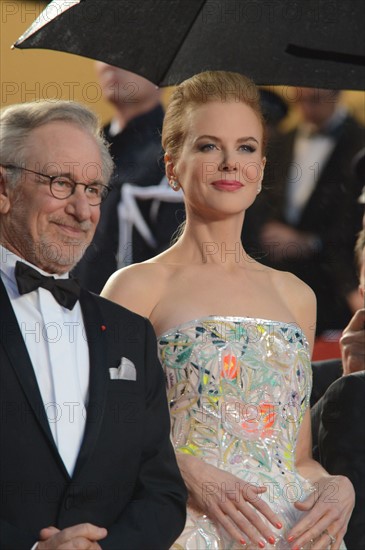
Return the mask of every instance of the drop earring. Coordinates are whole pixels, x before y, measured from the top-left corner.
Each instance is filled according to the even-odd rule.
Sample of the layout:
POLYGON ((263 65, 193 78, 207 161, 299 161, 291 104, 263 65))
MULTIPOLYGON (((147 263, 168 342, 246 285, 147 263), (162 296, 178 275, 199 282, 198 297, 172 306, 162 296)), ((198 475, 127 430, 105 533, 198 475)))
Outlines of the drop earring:
POLYGON ((174 191, 178 191, 180 189, 180 185, 178 181, 176 180, 171 179, 170 181, 170 185, 171 187, 174 191))

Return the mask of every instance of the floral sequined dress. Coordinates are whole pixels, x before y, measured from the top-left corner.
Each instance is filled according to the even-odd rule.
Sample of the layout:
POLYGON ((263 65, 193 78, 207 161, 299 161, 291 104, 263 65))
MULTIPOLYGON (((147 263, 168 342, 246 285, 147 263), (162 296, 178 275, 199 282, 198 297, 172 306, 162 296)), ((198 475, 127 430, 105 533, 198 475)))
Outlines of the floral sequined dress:
MULTIPOLYGON (((270 526, 277 537, 276 546, 266 546, 282 550, 290 548, 284 537, 292 525, 297 522, 301 514, 293 505, 293 501, 306 498, 314 488, 295 470, 294 453, 299 427, 309 403, 311 388, 311 367, 307 341, 297 325, 251 318, 210 316, 189 322, 168 331, 158 338, 159 356, 165 372, 172 427, 172 441, 176 450, 194 455, 213 465, 230 472, 243 480, 266 486, 268 490, 261 496, 283 519, 283 527, 280 531, 270 526)), ((243 547, 233 541, 206 517, 188 508, 188 517, 184 531, 172 549, 201 550, 226 550, 243 547)), ((203 489, 209 492, 217 491, 218 487, 211 484, 203 489)), ((257 548, 251 544, 248 548, 257 548)))

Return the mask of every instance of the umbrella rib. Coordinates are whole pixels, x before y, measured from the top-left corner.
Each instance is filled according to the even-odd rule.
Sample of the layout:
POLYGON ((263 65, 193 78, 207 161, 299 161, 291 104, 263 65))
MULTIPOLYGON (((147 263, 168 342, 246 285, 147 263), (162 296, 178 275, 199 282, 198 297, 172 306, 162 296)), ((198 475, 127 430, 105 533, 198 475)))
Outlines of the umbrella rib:
POLYGON ((311 59, 315 59, 332 61, 356 65, 365 66, 365 56, 361 55, 353 54, 348 54, 340 52, 328 51, 322 50, 299 46, 294 44, 288 44, 285 50, 288 54, 298 57, 311 59))
POLYGON ((186 38, 197 19, 203 8, 206 3, 206 0, 201 0, 201 5, 195 17, 192 21, 190 26, 189 26, 184 34, 173 55, 168 65, 160 78, 160 82, 164 81, 166 75, 170 69, 172 64, 179 52, 181 48, 184 43, 186 38))

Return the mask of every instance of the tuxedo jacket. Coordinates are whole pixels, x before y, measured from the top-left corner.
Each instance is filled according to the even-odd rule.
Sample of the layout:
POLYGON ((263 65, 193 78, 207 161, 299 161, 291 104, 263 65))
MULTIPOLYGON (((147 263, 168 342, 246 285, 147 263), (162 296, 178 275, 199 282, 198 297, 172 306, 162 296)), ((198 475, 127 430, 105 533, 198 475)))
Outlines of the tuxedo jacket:
POLYGON ((329 359, 331 360, 316 361, 312 363, 312 373, 313 377, 312 390, 310 399, 311 415, 312 437, 312 453, 315 460, 319 461, 318 435, 322 412, 323 398, 327 390, 335 380, 341 377, 343 372, 341 359, 329 359))
POLYGON ((328 359, 330 360, 314 361, 312 363, 312 390, 310 400, 310 405, 313 411, 317 403, 323 396, 330 385, 337 379, 342 376, 343 371, 341 359, 328 359))
MULTIPOLYGON (((309 257, 303 257, 299 249, 293 258, 288 258, 283 261, 275 258, 275 251, 269 259, 262 255, 260 243, 254 240, 250 244, 250 235, 259 235, 260 229, 265 222, 272 220, 287 224, 285 214, 289 170, 293 162, 294 148, 298 130, 295 129, 275 139, 269 144, 262 192, 253 207, 248 210, 244 226, 244 241, 249 251, 251 246, 260 260, 275 268, 292 272, 312 287, 317 296, 318 304, 317 333, 330 329, 340 329, 347 325, 352 315, 347 305, 345 296, 348 292, 357 288, 358 282, 353 257, 353 251, 357 234, 361 227, 363 207, 356 202, 361 190, 361 185, 356 180, 351 168, 352 157, 364 146, 365 135, 364 128, 348 115, 336 131, 334 149, 320 171, 314 188, 295 226, 296 230, 316 235, 320 241, 320 247, 309 257)), ((313 178, 317 171, 313 166, 313 178)))
POLYGON ((85 291, 81 293, 80 301, 88 343, 90 363, 89 395, 85 433, 72 477, 67 472, 54 442, 30 358, 4 285, 0 278, 0 397, 1 401, 0 462, 1 491, 0 498, 0 550, 29 550, 37 540, 40 529, 52 525, 60 529, 84 522, 89 522, 108 529, 108 536, 98 544, 105 550, 161 550, 169 548, 184 527, 185 517, 186 490, 179 472, 169 437, 169 416, 163 372, 157 358, 155 335, 149 321, 109 301, 85 291), (136 370, 136 380, 110 379, 109 369, 118 367, 123 356, 134 363, 136 370))
MULTIPOLYGON (((345 536, 345 542, 348 550, 359 550, 365 547, 365 431, 364 427, 365 409, 365 370, 349 375, 343 376, 334 382, 328 389, 321 400, 321 410, 318 433, 319 461, 328 472, 335 475, 345 475, 350 479, 354 486, 356 497, 355 507, 349 523, 347 532, 345 536)), ((333 498, 337 497, 334 491, 333 498)))

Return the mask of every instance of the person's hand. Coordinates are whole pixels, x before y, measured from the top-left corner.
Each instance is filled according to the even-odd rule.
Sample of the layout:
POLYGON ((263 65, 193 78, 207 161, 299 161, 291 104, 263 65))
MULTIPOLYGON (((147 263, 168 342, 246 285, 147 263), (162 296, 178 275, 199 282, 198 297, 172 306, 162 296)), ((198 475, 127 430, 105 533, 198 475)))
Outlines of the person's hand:
POLYGON ((268 519, 270 523, 278 529, 282 528, 282 521, 259 496, 268 489, 263 486, 258 486, 254 484, 246 483, 230 473, 208 464, 193 456, 177 453, 178 461, 185 482, 189 491, 189 505, 210 517, 216 524, 220 524, 230 536, 240 544, 244 544, 250 541, 264 548, 265 540, 272 544, 275 544, 275 536, 271 529, 263 520, 262 516, 268 519))
POLYGON ((283 223, 272 221, 265 224, 262 228, 260 238, 262 244, 269 254, 272 259, 277 261, 281 261, 292 258, 305 258, 315 250, 317 242, 315 236, 299 231, 283 223))
POLYGON ((338 550, 340 546, 347 529, 347 525, 351 515, 355 502, 355 494, 353 486, 349 479, 343 476, 333 476, 325 475, 316 485, 316 490, 304 501, 294 503, 297 509, 307 512, 287 534, 287 541, 292 544, 292 550, 309 547, 314 550, 338 550))
POLYGON ((343 332, 339 342, 342 356, 343 374, 345 375, 363 370, 365 370, 365 308, 364 308, 357 311, 343 332))
POLYGON ((101 548, 97 541, 107 537, 107 531, 105 528, 101 528, 89 523, 83 523, 85 524, 80 524, 60 530, 54 527, 49 527, 45 528, 40 531, 40 540, 35 550, 101 550, 101 548))

